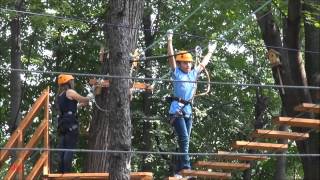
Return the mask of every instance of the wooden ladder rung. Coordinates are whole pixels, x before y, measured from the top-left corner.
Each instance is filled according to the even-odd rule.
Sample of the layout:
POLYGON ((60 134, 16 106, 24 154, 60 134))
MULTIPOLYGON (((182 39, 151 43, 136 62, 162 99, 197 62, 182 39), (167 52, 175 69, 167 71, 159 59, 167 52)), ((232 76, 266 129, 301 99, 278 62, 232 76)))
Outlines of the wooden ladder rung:
POLYGON ((320 104, 304 103, 303 103, 299 105, 294 108, 296 110, 294 111, 305 112, 320 113, 320 104))
POLYGON ((185 176, 193 176, 205 178, 210 178, 227 179, 231 179, 231 173, 214 172, 205 171, 189 170, 185 169, 179 172, 182 174, 180 175, 185 176))
POLYGON ((259 138, 265 138, 282 139, 300 140, 303 140, 309 138, 309 134, 307 133, 300 133, 294 132, 282 131, 268 130, 258 129, 253 132, 252 137, 259 138))
POLYGON ((299 118, 289 117, 277 117, 273 119, 273 122, 277 124, 281 124, 293 126, 298 127, 306 127, 320 129, 320 120, 316 119, 299 118))
POLYGON ((245 170, 249 168, 250 168, 250 164, 246 163, 236 163, 218 162, 211 162, 203 161, 199 161, 195 163, 194 162, 194 166, 199 167, 204 167, 212 169, 216 169, 233 170, 245 170))
POLYGON ((265 150, 269 150, 282 151, 287 150, 288 146, 287 144, 268 143, 257 142, 241 141, 237 141, 231 146, 234 148, 243 148, 250 149, 265 150))
POLYGON ((245 161, 262 160, 266 160, 269 158, 266 156, 261 156, 245 155, 236 155, 236 153, 222 151, 218 151, 218 156, 219 154, 218 158, 221 158, 231 160, 240 160, 245 161))
MULTIPOLYGON (((89 180, 94 179, 92 180, 102 179, 104 180, 109 179, 109 173, 66 173, 62 174, 57 173, 53 174, 48 174, 48 179, 56 179, 60 180, 69 179, 74 179, 89 180)), ((130 179, 133 180, 152 180, 153 178, 153 173, 151 172, 132 172, 130 175, 130 179)))
POLYGON ((180 178, 172 177, 168 177, 163 180, 189 180, 186 178, 180 178))

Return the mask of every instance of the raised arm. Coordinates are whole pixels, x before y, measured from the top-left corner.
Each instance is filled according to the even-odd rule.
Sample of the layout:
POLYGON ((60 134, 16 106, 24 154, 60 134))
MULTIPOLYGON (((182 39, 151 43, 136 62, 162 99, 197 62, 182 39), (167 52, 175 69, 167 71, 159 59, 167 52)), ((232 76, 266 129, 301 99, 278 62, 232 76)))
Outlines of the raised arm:
POLYGON ((170 67, 172 68, 170 69, 175 69, 176 67, 176 62, 175 60, 173 47, 172 42, 173 32, 172 30, 168 30, 167 33, 167 53, 170 67))
POLYGON ((198 67, 200 70, 201 72, 204 69, 209 62, 212 56, 212 54, 215 50, 217 45, 216 42, 209 42, 208 47, 208 52, 204 57, 202 61, 199 65, 198 67))

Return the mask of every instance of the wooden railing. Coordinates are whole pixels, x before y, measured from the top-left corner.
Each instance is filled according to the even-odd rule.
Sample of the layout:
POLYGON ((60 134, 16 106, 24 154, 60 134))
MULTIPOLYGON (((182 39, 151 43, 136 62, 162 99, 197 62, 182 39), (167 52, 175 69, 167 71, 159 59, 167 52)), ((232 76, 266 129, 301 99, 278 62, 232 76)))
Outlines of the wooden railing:
POLYGON ((21 121, 19 125, 9 139, 5 146, 3 150, 0 151, 0 168, 8 158, 10 153, 10 148, 27 148, 25 149, 19 149, 15 161, 10 165, 6 175, 3 179, 8 180, 15 179, 16 176, 19 180, 26 179, 35 179, 40 173, 43 169, 43 175, 49 174, 49 151, 43 150, 40 157, 33 167, 29 174, 25 174, 25 162, 33 151, 29 148, 33 148, 37 146, 41 138, 43 141, 43 145, 45 149, 49 149, 49 88, 45 89, 41 95, 36 101, 31 108, 29 112, 21 121), (44 107, 44 114, 43 119, 40 124, 35 131, 32 136, 28 143, 24 146, 24 138, 25 132, 39 112, 44 107))

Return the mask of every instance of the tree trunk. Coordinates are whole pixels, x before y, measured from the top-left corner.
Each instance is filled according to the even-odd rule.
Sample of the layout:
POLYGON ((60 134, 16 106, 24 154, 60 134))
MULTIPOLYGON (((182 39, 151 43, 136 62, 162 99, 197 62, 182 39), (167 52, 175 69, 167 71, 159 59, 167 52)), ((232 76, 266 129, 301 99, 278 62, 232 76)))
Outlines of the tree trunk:
MULTIPOLYGON (((139 27, 143 10, 143 0, 109 0, 109 8, 106 22, 107 26, 106 30, 107 34, 107 44, 110 45, 110 76, 130 76, 130 61, 129 54, 135 50, 138 35, 138 31, 135 27, 139 27)), ((109 124, 107 141, 108 149, 116 151, 131 151, 131 138, 132 134, 131 129, 130 106, 130 79, 123 79, 115 78, 110 81, 109 93, 107 94, 107 98, 109 101, 106 108, 108 109, 106 119, 109 120, 109 124)), ((109 171, 111 180, 129 180, 131 154, 119 153, 109 154, 109 171)))
MULTIPOLYGON (((301 55, 299 51, 275 49, 282 54, 280 58, 282 63, 281 70, 281 75, 283 78, 283 83, 286 85, 296 85, 298 86, 307 85, 306 73, 302 61, 301 55)), ((288 10, 288 17, 286 20, 284 30, 284 45, 290 49, 300 49, 299 37, 300 33, 300 17, 302 14, 300 1, 290 0, 288 10)), ((295 89, 286 89, 285 94, 281 94, 282 105, 283 109, 283 114, 289 116, 294 117, 299 114, 293 110, 295 106, 303 102, 310 102, 310 95, 307 90, 295 89)), ((262 33, 264 41, 267 46, 277 46, 281 47, 281 37, 277 26, 273 20, 272 14, 271 13, 266 16, 258 20, 262 33)), ((310 152, 319 153, 319 133, 311 133, 309 139, 305 141, 297 141, 299 153, 312 153, 310 152)), ((302 162, 304 170, 305 179, 315 179, 318 173, 319 165, 319 158, 302 157, 302 162)), ((280 170, 285 164, 285 158, 278 158, 279 160, 277 168, 278 172, 274 175, 276 180, 286 178, 281 176, 285 175, 285 169, 280 170)), ((298 128, 293 128, 294 131, 306 131, 306 129, 298 128)), ((273 74, 277 84, 278 84, 278 79, 275 75, 275 70, 273 70, 273 74)), ((257 13, 257 17, 261 17, 261 14, 257 13)), ((303 115, 303 117, 310 117, 307 115, 303 115)))
MULTIPOLYGON (((22 84, 21 79, 20 77, 21 73, 17 71, 11 71, 10 82, 10 122, 9 124, 11 133, 15 130, 21 118, 20 111, 21 102, 22 90, 22 84)), ((18 13, 18 15, 14 17, 10 23, 11 33, 11 68, 16 69, 21 69, 21 29, 20 16, 18 13)), ((23 4, 23 0, 17 0, 15 3, 15 9, 17 10, 21 10, 23 4)))

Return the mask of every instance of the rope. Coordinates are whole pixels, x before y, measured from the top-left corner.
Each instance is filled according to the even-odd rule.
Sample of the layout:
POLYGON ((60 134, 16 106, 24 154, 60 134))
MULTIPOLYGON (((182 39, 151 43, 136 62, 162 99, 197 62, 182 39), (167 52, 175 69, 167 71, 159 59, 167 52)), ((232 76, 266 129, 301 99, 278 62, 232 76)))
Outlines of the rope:
MULTIPOLYGON (((0 10, 3 11, 13 12, 30 15, 35 16, 49 17, 59 19, 67 20, 72 21, 76 21, 90 23, 104 24, 109 26, 125 28, 131 29, 135 29, 149 31, 153 30, 154 29, 147 28, 131 27, 129 26, 119 25, 108 23, 100 22, 96 22, 96 20, 89 20, 77 18, 60 16, 57 16, 49 14, 38 13, 27 11, 17 10, 13 9, 3 8, 0 7, 0 10)), ((226 42, 224 43, 229 42, 233 44, 244 45, 246 45, 256 47, 266 47, 286 50, 291 51, 296 51, 308 53, 320 54, 320 52, 318 51, 313 51, 307 50, 309 51, 304 50, 289 48, 275 46, 259 45, 252 44, 248 43, 241 43, 234 41, 229 41, 221 39, 220 39, 216 41, 226 42)), ((210 40, 210 38, 203 36, 187 33, 172 33, 175 35, 191 37, 210 40)), ((167 33, 165 32, 167 31, 162 31, 158 30, 157 32, 167 33)), ((264 16, 268 14, 270 12, 267 12, 264 16)), ((158 57, 154 56, 153 59, 158 57)), ((159 56, 162 57, 167 57, 165 56, 159 56)))
MULTIPOLYGON (((187 20, 199 10, 209 1, 207 0, 204 1, 192 12, 184 19, 177 25, 172 29, 173 31, 180 27, 183 23, 187 20)), ((162 38, 166 36, 166 34, 165 34, 163 35, 159 38, 159 39, 155 41, 150 45, 143 50, 143 52, 145 52, 156 44, 162 40, 162 38)))
MULTIPOLYGON (((85 77, 96 77, 101 78, 118 79, 127 79, 144 80, 153 81, 174 82, 180 82, 199 83, 208 83, 207 81, 203 81, 173 80, 169 79, 153 78, 148 78, 134 77, 126 76, 106 75, 97 74, 83 73, 64 72, 54 71, 50 71, 30 70, 20 69, 4 68, 0 67, 0 70, 9 71, 29 72, 33 73, 46 74, 58 75, 59 74, 68 74, 76 76, 85 77)), ((252 87, 273 88, 277 88, 298 89, 306 89, 319 90, 320 88, 320 87, 312 86, 303 86, 285 85, 281 85, 261 84, 239 83, 227 82, 223 82, 211 81, 210 84, 217 85, 240 86, 238 87, 252 87)))
POLYGON ((41 151, 59 152, 63 151, 72 152, 83 152, 102 153, 106 153, 115 154, 119 153, 128 154, 137 154, 137 155, 141 154, 145 154, 166 155, 187 155, 187 154, 191 156, 227 156, 260 156, 279 157, 283 156, 288 157, 320 157, 320 154, 283 154, 263 153, 256 154, 244 153, 233 153, 223 154, 206 152, 198 153, 190 153, 170 152, 149 151, 132 151, 112 150, 106 150, 86 149, 73 149, 53 148, 0 148, 0 150, 17 151, 38 151, 43 152, 41 151))

